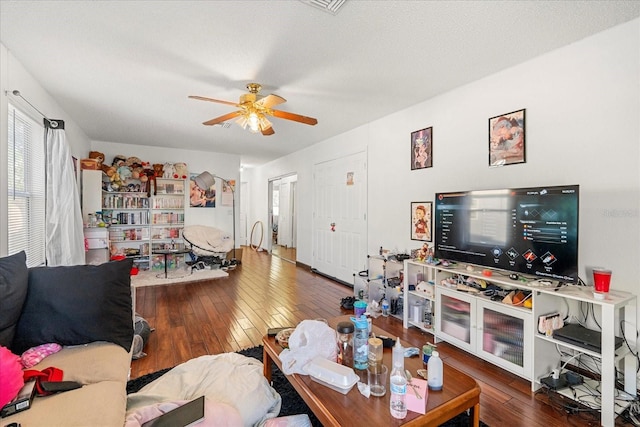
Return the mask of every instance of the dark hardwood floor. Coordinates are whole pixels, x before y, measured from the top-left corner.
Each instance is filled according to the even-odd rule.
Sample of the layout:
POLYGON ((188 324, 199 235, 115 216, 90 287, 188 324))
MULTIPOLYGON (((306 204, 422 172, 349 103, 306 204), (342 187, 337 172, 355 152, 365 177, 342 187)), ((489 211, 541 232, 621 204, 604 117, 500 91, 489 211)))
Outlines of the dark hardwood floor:
MULTIPOLYGON (((242 264, 230 272, 228 278, 190 284, 137 288, 136 311, 155 328, 145 347, 146 357, 132 362, 131 379, 160 369, 170 367, 202 355, 230 352, 259 345, 269 327, 294 326, 303 319, 328 318, 348 313, 339 307, 341 298, 352 295, 352 289, 282 259, 244 248, 242 264)), ((570 414, 548 399, 544 393, 532 394, 529 382, 445 343, 439 343, 438 349, 444 361, 475 378, 482 388, 480 419, 491 427, 508 426, 596 426, 601 424, 582 412, 570 414)), ((400 319, 378 317, 373 323, 417 347, 428 341, 432 341, 432 336, 413 328, 404 331, 400 319)), ((617 425, 625 425, 619 416, 617 425)))

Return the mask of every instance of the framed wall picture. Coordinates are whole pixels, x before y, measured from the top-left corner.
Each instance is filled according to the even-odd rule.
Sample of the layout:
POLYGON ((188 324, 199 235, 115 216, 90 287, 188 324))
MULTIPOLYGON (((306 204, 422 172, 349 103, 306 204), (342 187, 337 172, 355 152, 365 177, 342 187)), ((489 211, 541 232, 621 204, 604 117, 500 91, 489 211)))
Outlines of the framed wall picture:
POLYGON ((432 238, 432 202, 411 202, 411 239, 415 240, 431 242, 432 238))
POLYGON ((494 167, 521 163, 525 163, 525 109, 520 110, 494 117, 489 119, 489 166, 494 167))
POLYGON ((432 127, 422 129, 411 133, 411 170, 423 169, 432 167, 433 163, 432 154, 432 127))
POLYGON ((196 184, 195 178, 200 174, 190 174, 190 178, 189 182, 190 186, 190 207, 211 207, 215 208, 216 204, 216 195, 215 180, 209 188, 205 190, 200 189, 196 184))

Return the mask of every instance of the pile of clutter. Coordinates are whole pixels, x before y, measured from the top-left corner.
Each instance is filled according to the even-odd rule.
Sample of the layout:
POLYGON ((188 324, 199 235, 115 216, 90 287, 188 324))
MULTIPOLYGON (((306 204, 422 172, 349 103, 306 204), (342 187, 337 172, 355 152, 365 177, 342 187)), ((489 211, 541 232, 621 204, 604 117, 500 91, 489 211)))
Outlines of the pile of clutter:
POLYGON ((188 171, 187 164, 182 162, 175 163, 153 164, 146 162, 135 156, 127 157, 120 155, 115 155, 110 165, 105 162, 105 155, 97 151, 91 151, 88 158, 80 160, 82 169, 103 170, 103 190, 115 192, 146 192, 150 195, 152 188, 155 194, 156 182, 156 178, 163 178, 184 179, 188 179, 188 171))

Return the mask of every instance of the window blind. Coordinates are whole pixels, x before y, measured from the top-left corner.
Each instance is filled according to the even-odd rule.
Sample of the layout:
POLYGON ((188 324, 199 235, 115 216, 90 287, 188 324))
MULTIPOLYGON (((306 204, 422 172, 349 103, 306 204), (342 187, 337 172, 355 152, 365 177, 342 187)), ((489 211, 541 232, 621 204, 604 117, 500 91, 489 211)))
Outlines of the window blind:
POLYGON ((8 253, 13 254, 24 250, 26 254, 27 266, 31 267, 45 264, 45 169, 44 126, 38 123, 17 109, 9 103, 8 116, 8 253))

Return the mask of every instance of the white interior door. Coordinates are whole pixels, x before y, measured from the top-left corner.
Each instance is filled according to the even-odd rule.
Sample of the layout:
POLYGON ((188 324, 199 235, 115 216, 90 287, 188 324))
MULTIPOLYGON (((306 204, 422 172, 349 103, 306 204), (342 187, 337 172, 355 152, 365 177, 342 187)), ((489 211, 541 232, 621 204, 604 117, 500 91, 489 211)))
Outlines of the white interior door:
POLYGON ((278 244, 282 246, 289 247, 291 246, 290 221, 290 183, 283 180, 280 186, 279 193, 279 206, 278 229, 278 244))
POLYGON ((242 182, 240 188, 240 199, 239 226, 239 233, 238 244, 248 246, 247 216, 247 210, 249 209, 248 186, 247 182, 242 182))
POLYGON ((297 248, 297 198, 296 192, 297 186, 297 181, 292 181, 290 187, 291 188, 290 195, 290 217, 291 219, 290 224, 291 241, 290 248, 297 248))
POLYGON ((314 165, 313 268, 322 273, 348 283, 353 283, 353 274, 358 272, 366 259, 367 249, 367 183, 366 152, 361 152, 345 157, 314 165))

